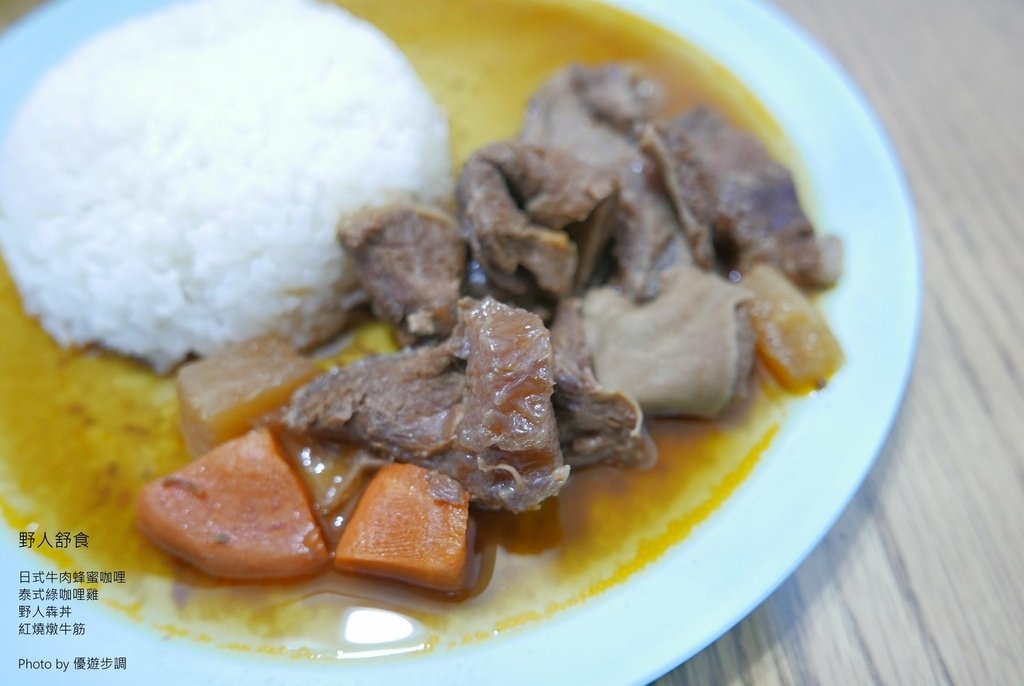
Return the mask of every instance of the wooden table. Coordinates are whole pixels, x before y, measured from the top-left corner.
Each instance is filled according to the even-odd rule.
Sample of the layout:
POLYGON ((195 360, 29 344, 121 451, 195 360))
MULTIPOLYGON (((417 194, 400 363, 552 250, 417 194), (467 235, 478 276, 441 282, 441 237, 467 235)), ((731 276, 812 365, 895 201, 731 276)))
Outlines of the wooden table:
POLYGON ((656 684, 1024 684, 1024 306, 1017 304, 1024 292, 1024 24, 1022 0, 775 0, 776 4, 829 50, 861 87, 887 129, 908 176, 917 207, 925 274, 922 327, 918 355, 905 403, 887 445, 866 482, 838 524, 788 581, 736 628, 656 684))
MULTIPOLYGON (((883 121, 905 166, 917 204, 925 269, 925 293, 919 354, 904 407, 886 447, 869 478, 839 523, 790 579, 744 621, 693 659, 656 682, 658 686, 690 684, 1024 684, 1024 449, 1024 308, 1016 304, 1024 289, 1024 99, 1024 3, 1020 0, 776 0, 778 5, 835 55, 863 90, 883 121)), ((0 0, 0 28, 37 4, 40 0, 0 0)))

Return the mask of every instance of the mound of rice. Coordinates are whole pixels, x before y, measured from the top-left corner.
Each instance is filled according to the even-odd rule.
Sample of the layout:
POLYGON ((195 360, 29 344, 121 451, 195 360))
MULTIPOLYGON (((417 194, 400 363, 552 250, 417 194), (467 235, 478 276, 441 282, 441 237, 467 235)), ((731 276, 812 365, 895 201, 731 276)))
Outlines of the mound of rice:
POLYGON ((199 0, 124 24, 93 39, 50 72, 23 105, 0 152, 0 247, 27 309, 61 345, 98 343, 167 369, 190 353, 209 354, 229 343, 274 330, 285 334, 304 348, 335 333, 344 322, 339 296, 352 287, 352 272, 335 238, 336 224, 346 213, 405 199, 434 204, 446 201, 452 190, 447 122, 400 51, 376 29, 337 8, 304 0, 199 0))

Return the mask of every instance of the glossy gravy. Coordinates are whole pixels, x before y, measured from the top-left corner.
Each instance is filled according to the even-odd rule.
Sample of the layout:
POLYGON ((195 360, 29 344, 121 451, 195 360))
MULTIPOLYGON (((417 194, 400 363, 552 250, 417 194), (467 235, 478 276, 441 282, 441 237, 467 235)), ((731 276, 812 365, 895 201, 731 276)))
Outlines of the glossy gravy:
MULTIPOLYGON (((21 311, 18 296, 4 269, 0 268, 0 317, 5 329, 0 341, 0 506, 12 531, 84 531, 91 537, 88 549, 39 549, 61 570, 124 570, 126 584, 104 587, 101 602, 139 623, 163 633, 231 649, 325 660, 450 646, 481 639, 542 619, 625 580, 687 535, 749 474, 783 417, 783 397, 763 378, 750 400, 719 423, 660 421, 653 425, 661 459, 651 472, 633 472, 599 468, 575 473, 563 495, 534 512, 522 515, 484 514, 476 516, 481 581, 459 602, 422 595, 397 586, 328 573, 296 584, 235 584, 209 579, 163 555, 136 531, 133 510, 140 486, 181 466, 188 459, 179 433, 173 381, 132 362, 100 351, 62 351, 21 311), (386 611, 397 631, 374 644, 357 636, 368 613, 386 611)), ((759 136, 780 159, 794 162, 775 123, 731 75, 700 52, 663 31, 614 9, 583 1, 457 0, 417 3, 352 0, 341 3, 378 25, 403 48, 433 93, 450 115, 456 164, 478 146, 516 133, 529 95, 548 74, 572 61, 630 60, 643 65, 670 88, 673 110, 707 102, 759 136)), ((362 330, 348 356, 386 349, 388 338, 372 327, 362 330)))

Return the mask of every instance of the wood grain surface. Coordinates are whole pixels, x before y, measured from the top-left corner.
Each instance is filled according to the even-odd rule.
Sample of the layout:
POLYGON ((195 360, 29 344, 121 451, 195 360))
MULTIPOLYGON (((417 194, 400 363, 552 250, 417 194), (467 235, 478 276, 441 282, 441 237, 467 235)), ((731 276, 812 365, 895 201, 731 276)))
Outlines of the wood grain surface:
MULTIPOLYGON (((1024 353, 1024 308, 1017 304, 1024 291, 1024 25, 1024 0, 776 0, 776 5, 833 54, 863 90, 887 130, 904 165, 917 206, 925 271, 923 315, 919 352, 905 403, 878 463, 843 517, 793 576, 737 627, 680 667, 656 681, 656 686, 703 684, 1024 684, 1024 353)), ((36 0, 0 0, 0 28, 40 2, 36 0)))

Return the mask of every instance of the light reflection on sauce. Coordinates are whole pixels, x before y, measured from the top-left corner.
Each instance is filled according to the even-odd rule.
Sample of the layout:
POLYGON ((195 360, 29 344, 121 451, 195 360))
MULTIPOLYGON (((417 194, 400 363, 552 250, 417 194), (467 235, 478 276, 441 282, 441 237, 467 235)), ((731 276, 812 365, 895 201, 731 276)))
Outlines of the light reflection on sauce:
MULTIPOLYGON (((362 657, 373 657, 419 651, 425 648, 425 630, 419 623, 402 614, 376 608, 353 607, 341 612, 341 623, 342 639, 351 647, 348 652, 358 654, 362 657)), ((338 652, 338 657, 343 657, 348 653, 343 649, 338 652)))
MULTIPOLYGON (((750 400, 722 423, 656 421, 654 428, 661 459, 648 473, 601 469, 578 472, 561 498, 518 518, 493 513, 477 516, 487 587, 455 604, 392 585, 328 573, 296 584, 235 584, 206 578, 155 550, 136 530, 133 513, 137 492, 145 482, 176 469, 188 459, 178 431, 173 383, 128 360, 93 351, 62 351, 24 314, 5 270, 0 268, 0 319, 6 328, 0 340, 0 506, 11 530, 86 531, 92 538, 88 549, 41 551, 61 570, 125 570, 127 583, 103 588, 102 603, 170 638, 185 638, 233 650, 323 660, 420 650, 478 640, 538 620, 623 581, 681 539, 716 508, 752 469, 783 417, 781 397, 761 384, 750 400), (353 607, 383 611, 393 627, 406 620, 414 630, 406 637, 381 643, 361 642, 345 632, 353 617, 367 625, 353 607)), ((671 88, 674 110, 700 102, 712 104, 738 124, 757 132, 777 155, 786 158, 785 143, 773 122, 728 73, 664 32, 615 11, 596 11, 588 3, 505 0, 408 3, 355 0, 342 3, 374 22, 401 45, 451 118, 455 158, 460 162, 478 145, 515 133, 530 92, 551 72, 569 62, 626 59, 645 65, 671 88)), ((366 342, 387 339, 377 330, 358 339, 362 354, 373 350, 366 342)))

